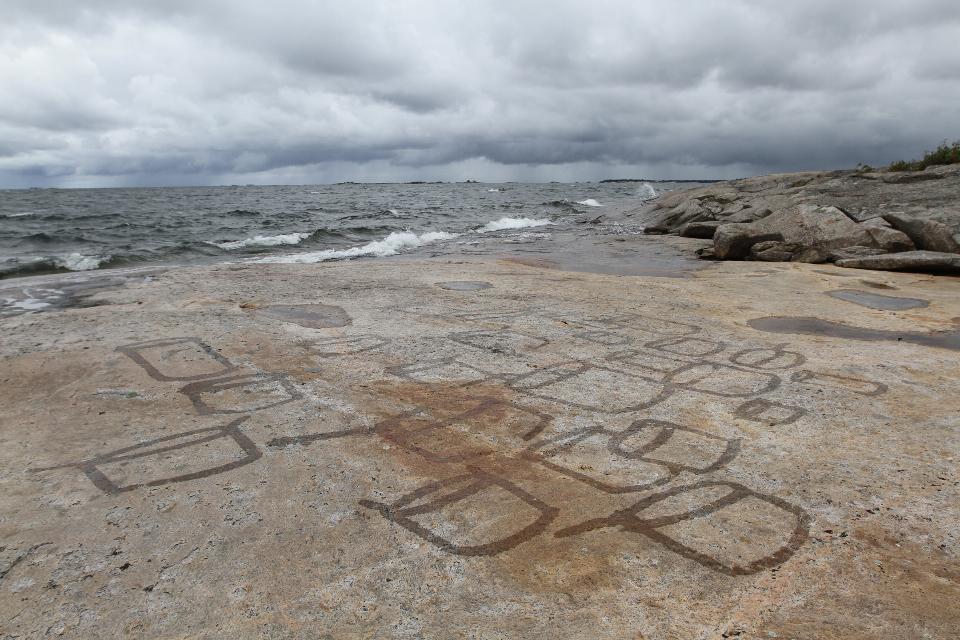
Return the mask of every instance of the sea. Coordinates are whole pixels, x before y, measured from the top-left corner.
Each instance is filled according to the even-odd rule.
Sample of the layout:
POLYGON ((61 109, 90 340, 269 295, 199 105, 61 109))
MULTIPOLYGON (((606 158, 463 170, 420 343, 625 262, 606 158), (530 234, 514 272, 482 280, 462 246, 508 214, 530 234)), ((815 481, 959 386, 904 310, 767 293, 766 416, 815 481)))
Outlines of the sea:
POLYGON ((494 252, 498 243, 508 243, 532 234, 549 234, 584 221, 638 207, 665 192, 695 184, 640 181, 588 183, 417 183, 395 184, 344 183, 331 185, 0 190, 0 279, 61 272, 103 270, 155 265, 172 266, 224 262, 318 263, 327 261, 371 259, 421 251, 426 247, 485 247, 494 252))

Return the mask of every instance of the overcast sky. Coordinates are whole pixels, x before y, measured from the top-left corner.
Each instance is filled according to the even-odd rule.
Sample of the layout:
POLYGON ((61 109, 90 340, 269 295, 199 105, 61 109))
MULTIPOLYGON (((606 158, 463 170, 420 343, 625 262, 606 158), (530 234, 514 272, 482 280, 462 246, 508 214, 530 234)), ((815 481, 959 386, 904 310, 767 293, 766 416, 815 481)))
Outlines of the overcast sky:
POLYGON ((960 0, 627 1, 504 0, 382 1, 264 0, 4 0, 0 25, 0 187, 334 182, 344 180, 587 180, 610 177, 723 178, 785 170, 844 167, 914 157, 943 140, 960 138, 960 0))

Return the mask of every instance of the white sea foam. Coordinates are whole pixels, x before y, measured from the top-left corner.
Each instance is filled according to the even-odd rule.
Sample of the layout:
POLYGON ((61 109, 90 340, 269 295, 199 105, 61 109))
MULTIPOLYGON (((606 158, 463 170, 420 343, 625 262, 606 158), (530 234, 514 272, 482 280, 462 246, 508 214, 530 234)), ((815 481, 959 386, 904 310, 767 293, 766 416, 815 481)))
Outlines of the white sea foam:
POLYGON ((40 212, 32 211, 23 212, 7 214, 3 217, 10 218, 16 218, 30 216, 35 215, 40 212))
POLYGON ((503 217, 498 220, 488 223, 482 227, 476 229, 477 232, 482 233, 511 229, 515 229, 544 226, 555 224, 547 219, 515 218, 503 217))
POLYGON ((405 249, 417 248, 436 241, 456 238, 457 234, 441 232, 428 232, 420 235, 410 232, 393 232, 383 239, 371 242, 362 246, 339 250, 332 249, 314 252, 274 256, 265 257, 251 261, 259 263, 306 264, 342 259, 346 259, 365 256, 381 257, 395 255, 405 249))
POLYGON ((490 188, 486 191, 493 193, 494 192, 498 192, 502 191, 498 188, 490 188))
POLYGON ((207 241, 206 243, 216 246, 220 248, 230 250, 254 246, 265 247, 284 245, 295 245, 312 235, 309 233, 293 233, 273 236, 264 236, 260 235, 242 240, 234 241, 230 241, 219 243, 207 241))
POLYGON ((592 207, 599 207, 604 206, 596 200, 591 198, 589 198, 582 201, 578 201, 578 205, 579 204, 592 207))
POLYGON ((643 183, 638 189, 637 194, 641 199, 646 200, 650 200, 655 198, 659 195, 656 190, 653 186, 648 183, 643 183))
POLYGON ((110 256, 93 256, 83 255, 79 253, 73 253, 55 258, 54 259, 55 264, 61 268, 65 268, 71 271, 80 271, 95 270, 104 262, 110 259, 110 256))
POLYGON ((8 298, 4 298, 5 306, 16 309, 27 310, 39 310, 51 306, 51 303, 39 299, 31 298, 20 299, 8 298))
POLYGON ((546 239, 551 237, 551 233, 525 232, 519 232, 521 233, 509 234, 503 238, 503 243, 514 244, 526 244, 534 242, 537 240, 546 239))

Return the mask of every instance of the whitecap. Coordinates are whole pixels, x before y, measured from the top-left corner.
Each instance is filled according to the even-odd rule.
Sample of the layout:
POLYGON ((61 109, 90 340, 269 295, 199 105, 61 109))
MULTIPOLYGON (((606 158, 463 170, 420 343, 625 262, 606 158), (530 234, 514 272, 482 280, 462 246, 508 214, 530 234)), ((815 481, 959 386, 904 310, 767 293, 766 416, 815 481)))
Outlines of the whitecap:
POLYGON ((589 198, 582 201, 578 201, 578 205, 579 204, 592 207, 599 207, 603 206, 596 199, 589 198))
POLYGON ((638 188, 637 195, 643 200, 650 200, 655 198, 659 195, 656 190, 653 186, 648 183, 644 183, 638 188))
POLYGON ((10 308, 28 311, 44 309, 51 306, 51 303, 35 298, 16 299, 10 298, 4 298, 5 306, 10 308))
POLYGON ((365 245, 341 250, 332 249, 314 252, 274 256, 255 259, 250 262, 262 263, 308 264, 341 259, 347 259, 364 256, 382 257, 395 255, 404 249, 416 248, 436 241, 456 238, 457 234, 439 231, 418 235, 412 232, 393 232, 383 239, 371 242, 365 245))
POLYGON ((259 246, 266 247, 284 245, 293 245, 298 244, 303 240, 310 237, 311 233, 293 233, 273 236, 264 236, 260 235, 242 240, 230 241, 220 243, 209 241, 205 243, 224 249, 230 250, 254 246, 259 246))
POLYGON ((36 215, 40 212, 34 211, 28 211, 24 212, 7 214, 3 217, 10 218, 16 218, 36 215))
POLYGON ((487 191, 493 193, 502 191, 498 188, 489 188, 487 191))
POLYGON ((511 229, 515 229, 544 226, 555 224, 547 219, 515 218, 503 217, 498 220, 489 223, 475 230, 478 232, 483 233, 511 229))
POLYGON ((110 256, 91 256, 78 253, 73 253, 66 255, 57 257, 52 260, 58 267, 65 268, 71 271, 85 271, 98 269, 101 264, 110 259, 110 256))

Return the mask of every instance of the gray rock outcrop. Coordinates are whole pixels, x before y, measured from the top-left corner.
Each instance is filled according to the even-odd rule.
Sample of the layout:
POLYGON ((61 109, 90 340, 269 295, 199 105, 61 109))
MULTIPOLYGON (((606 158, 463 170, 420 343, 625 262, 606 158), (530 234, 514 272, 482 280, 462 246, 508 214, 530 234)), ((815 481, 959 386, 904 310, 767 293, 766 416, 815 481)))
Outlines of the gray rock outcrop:
POLYGON ((721 224, 717 229, 713 238, 714 244, 714 256, 720 259, 738 259, 746 257, 755 244, 767 241, 780 241, 784 239, 781 233, 774 231, 773 232, 759 229, 752 224, 742 223, 721 224))
POLYGON ((911 271, 952 274, 960 274, 960 254, 918 250, 897 253, 851 258, 838 261, 837 266, 850 268, 898 271, 911 271))
POLYGON ((701 252, 701 257, 721 259, 746 259, 770 261, 833 262, 845 267, 853 264, 894 265, 889 268, 944 272, 939 266, 945 258, 931 258, 928 253, 960 254, 960 165, 931 167, 922 172, 877 172, 841 171, 782 174, 717 183, 704 187, 668 193, 654 203, 632 212, 646 216, 645 233, 675 234, 691 238, 712 238, 714 250, 701 252), (884 261, 876 258, 904 253, 924 255, 884 261))
POLYGON ((960 245, 953 237, 954 231, 950 226, 935 220, 914 218, 898 214, 887 214, 882 217, 887 222, 895 229, 908 236, 918 249, 938 252, 955 253, 960 253, 960 245))

